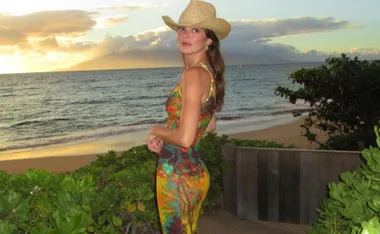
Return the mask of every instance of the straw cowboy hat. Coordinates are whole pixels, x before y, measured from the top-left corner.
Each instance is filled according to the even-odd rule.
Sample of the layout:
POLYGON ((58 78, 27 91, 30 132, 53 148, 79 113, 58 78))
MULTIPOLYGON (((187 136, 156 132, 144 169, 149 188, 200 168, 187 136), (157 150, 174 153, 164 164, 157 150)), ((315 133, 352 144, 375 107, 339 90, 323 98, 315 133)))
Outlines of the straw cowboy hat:
POLYGON ((221 18, 216 18, 216 11, 215 7, 211 4, 207 2, 198 0, 191 0, 190 2, 181 15, 178 24, 174 21, 168 16, 161 16, 167 26, 176 31, 179 26, 197 27, 212 30, 216 35, 219 40, 221 40, 227 37, 231 29, 231 25, 225 20, 221 18))

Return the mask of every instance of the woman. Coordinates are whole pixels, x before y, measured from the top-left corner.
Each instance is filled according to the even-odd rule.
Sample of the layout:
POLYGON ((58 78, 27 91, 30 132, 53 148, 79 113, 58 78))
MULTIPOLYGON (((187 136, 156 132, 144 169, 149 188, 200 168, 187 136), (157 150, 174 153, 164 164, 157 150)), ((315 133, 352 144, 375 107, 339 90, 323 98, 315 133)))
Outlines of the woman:
POLYGON ((156 184, 157 202, 162 231, 165 234, 189 234, 196 233, 200 209, 208 191, 210 179, 208 171, 199 153, 199 142, 204 134, 215 130, 216 120, 214 112, 221 110, 224 100, 224 62, 219 49, 219 41, 223 39, 229 34, 231 27, 229 23, 223 19, 217 18, 214 6, 204 1, 191 1, 181 15, 178 24, 166 16, 162 17, 166 25, 176 31, 178 44, 185 66, 181 81, 170 93, 167 100, 166 107, 168 114, 167 127, 157 126, 152 127, 147 137, 147 145, 151 151, 159 154, 159 160, 156 175, 156 184))

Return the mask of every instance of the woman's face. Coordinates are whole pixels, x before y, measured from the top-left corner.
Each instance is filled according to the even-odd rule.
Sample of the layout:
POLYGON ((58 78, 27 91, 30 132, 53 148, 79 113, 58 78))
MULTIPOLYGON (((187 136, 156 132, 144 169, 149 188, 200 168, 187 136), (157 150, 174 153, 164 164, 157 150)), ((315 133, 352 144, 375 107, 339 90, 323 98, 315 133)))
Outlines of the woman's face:
POLYGON ((180 50, 183 54, 187 54, 187 55, 201 52, 206 50, 206 46, 211 44, 211 39, 207 38, 206 34, 204 29, 196 28, 192 28, 188 27, 180 26, 177 31, 177 38, 178 46, 180 50))

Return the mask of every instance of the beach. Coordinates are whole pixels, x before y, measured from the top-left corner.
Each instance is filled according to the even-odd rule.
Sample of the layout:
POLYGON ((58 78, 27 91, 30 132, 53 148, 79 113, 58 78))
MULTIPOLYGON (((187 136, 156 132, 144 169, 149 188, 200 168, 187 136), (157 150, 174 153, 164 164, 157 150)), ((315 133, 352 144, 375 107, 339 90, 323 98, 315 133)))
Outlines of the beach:
MULTIPOLYGON (((54 172, 69 172, 77 169, 87 164, 96 159, 98 154, 104 154, 111 150, 121 152, 129 149, 134 146, 140 145, 145 143, 145 137, 148 131, 142 131, 138 132, 133 132, 120 135, 109 136, 91 141, 81 142, 79 141, 74 144, 58 145, 54 146, 25 149, 21 151, 13 151, 0 155, 0 169, 12 174, 25 172, 28 168, 43 169, 54 172)), ((300 126, 303 120, 298 119, 287 123, 279 124, 266 128, 244 132, 226 134, 231 138, 244 139, 252 139, 273 141, 287 145, 293 145, 300 148, 312 149, 318 147, 314 144, 310 144, 302 134, 302 130, 300 126)))
MULTIPOLYGON (((270 127, 263 129, 253 131, 241 132, 233 134, 229 134, 229 138, 246 139, 263 140, 274 141, 278 143, 281 143, 285 145, 293 145, 297 148, 302 149, 315 149, 319 146, 315 143, 311 143, 302 135, 305 130, 299 126, 303 124, 303 120, 299 119, 285 124, 280 124, 270 127)), ((326 134, 314 128, 311 128, 311 131, 317 135, 321 139, 326 140, 327 138, 326 134)))

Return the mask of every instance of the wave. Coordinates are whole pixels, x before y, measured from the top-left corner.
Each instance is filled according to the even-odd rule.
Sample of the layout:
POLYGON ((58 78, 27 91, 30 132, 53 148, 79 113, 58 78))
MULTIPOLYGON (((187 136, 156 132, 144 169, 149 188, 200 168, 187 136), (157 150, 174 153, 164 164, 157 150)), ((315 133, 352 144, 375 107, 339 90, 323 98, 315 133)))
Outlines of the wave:
POLYGON ((160 120, 156 119, 148 119, 140 121, 135 122, 130 124, 122 125, 125 126, 136 126, 143 125, 158 124, 162 124, 166 123, 167 119, 168 118, 165 118, 160 120))
POLYGON ((47 124, 55 122, 64 121, 70 121, 73 119, 67 118, 56 118, 54 119, 37 120, 30 120, 24 121, 17 123, 11 125, 10 127, 22 126, 36 124, 47 124))
POLYGON ((215 118, 218 120, 227 120, 225 121, 231 120, 235 120, 242 119, 245 117, 241 116, 222 116, 215 118))
MULTIPOLYGON (((69 134, 71 135, 64 134, 52 136, 40 137, 35 137, 37 138, 30 137, 23 139, 25 142, 18 144, 14 144, 10 146, 6 147, 0 148, 0 152, 10 150, 18 150, 28 148, 40 147, 63 144, 68 143, 74 142, 80 140, 88 140, 115 135, 131 132, 145 130, 149 129, 150 126, 158 124, 165 124, 168 118, 149 118, 151 119, 146 119, 129 124, 127 124, 117 127, 116 126, 103 128, 104 129, 93 130, 92 132, 74 133, 69 134), (33 142, 33 140, 44 140, 41 142, 33 142)), ((239 115, 227 115, 217 117, 217 120, 226 121, 226 122, 247 119, 251 119, 259 116, 257 115, 249 115, 245 116, 239 115)), ((72 119, 66 118, 55 118, 57 119, 45 120, 41 120, 25 121, 18 123, 14 124, 14 126, 23 126, 23 125, 44 123, 45 124, 50 121, 69 121, 72 119)), ((274 111, 266 114, 263 116, 273 116, 285 114, 290 113, 295 110, 286 110, 282 111, 274 111)), ((303 111, 307 111, 307 109, 303 109, 303 111)))
POLYGON ((121 101, 125 102, 126 101, 146 100, 164 99, 168 97, 165 95, 159 95, 157 96, 141 96, 125 98, 113 98, 109 99, 93 100, 88 100, 78 101, 67 103, 66 102, 65 106, 76 105, 87 105, 102 104, 113 103, 121 101))
POLYGON ((3 98, 8 97, 14 97, 18 95, 12 94, 1 94, 0 97, 5 97, 3 98))
POLYGON ((294 109, 284 110, 271 112, 270 115, 279 115, 291 113, 297 112, 300 113, 307 112, 313 109, 311 108, 297 108, 299 109, 294 109))
POLYGON ((155 96, 140 96, 128 98, 127 100, 140 100, 159 99, 167 98, 167 95, 159 95, 155 96))
MULTIPOLYGON (((93 132, 83 133, 78 135, 74 135, 66 137, 54 138, 43 142, 39 142, 23 143, 6 147, 0 148, 0 151, 16 150, 28 148, 42 147, 47 146, 63 144, 73 142, 80 140, 88 140, 115 135, 147 129, 150 126, 146 125, 135 125, 133 126, 115 127, 102 130, 98 130, 93 132)), ((34 139, 42 139, 40 136, 34 139)))
POLYGON ((69 105, 83 105, 92 104, 90 105, 95 104, 103 104, 108 103, 112 100, 107 100, 101 99, 103 100, 94 100, 82 101, 78 101, 65 104, 66 106, 69 105))

